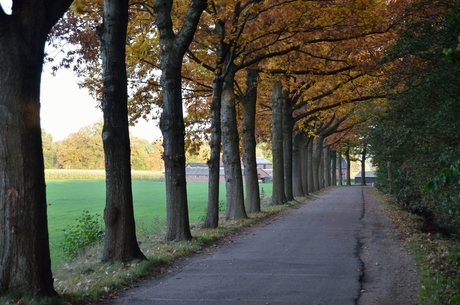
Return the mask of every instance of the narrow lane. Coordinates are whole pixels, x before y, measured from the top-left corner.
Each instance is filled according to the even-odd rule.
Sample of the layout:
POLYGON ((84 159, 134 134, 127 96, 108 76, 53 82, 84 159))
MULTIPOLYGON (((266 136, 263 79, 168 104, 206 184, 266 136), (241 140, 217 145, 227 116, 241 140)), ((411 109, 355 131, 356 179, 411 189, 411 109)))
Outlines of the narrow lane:
POLYGON ((291 209, 283 217, 275 217, 268 223, 245 230, 244 236, 236 238, 213 254, 202 258, 193 260, 187 265, 171 274, 143 283, 137 288, 131 290, 123 297, 117 300, 112 300, 110 304, 132 304, 136 305, 163 304, 330 304, 338 305, 356 304, 360 294, 360 280, 363 266, 358 256, 360 247, 359 239, 361 227, 360 223, 363 213, 362 187, 343 187, 329 190, 314 200, 291 209))

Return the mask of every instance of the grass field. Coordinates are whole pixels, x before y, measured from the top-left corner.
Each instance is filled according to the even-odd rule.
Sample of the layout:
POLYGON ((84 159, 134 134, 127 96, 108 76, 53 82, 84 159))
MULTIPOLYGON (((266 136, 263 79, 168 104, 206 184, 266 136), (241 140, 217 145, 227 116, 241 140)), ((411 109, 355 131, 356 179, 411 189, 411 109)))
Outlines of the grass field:
MULTIPOLYGON (((101 214, 101 223, 105 202, 105 180, 47 180, 47 186, 48 220, 51 256, 53 266, 62 263, 59 246, 64 237, 63 231, 67 226, 76 224, 76 220, 86 209, 92 214, 101 214)), ((154 227, 165 223, 166 211, 165 187, 163 181, 143 180, 132 180, 135 218, 138 231, 148 232, 153 231, 154 227)), ((207 203, 207 183, 199 182, 187 183, 187 188, 190 222, 195 223, 200 221, 205 215, 207 203)), ((225 185, 221 182, 220 193, 220 201, 225 203, 225 185)), ((260 184, 266 194, 271 195, 272 184, 260 184)))

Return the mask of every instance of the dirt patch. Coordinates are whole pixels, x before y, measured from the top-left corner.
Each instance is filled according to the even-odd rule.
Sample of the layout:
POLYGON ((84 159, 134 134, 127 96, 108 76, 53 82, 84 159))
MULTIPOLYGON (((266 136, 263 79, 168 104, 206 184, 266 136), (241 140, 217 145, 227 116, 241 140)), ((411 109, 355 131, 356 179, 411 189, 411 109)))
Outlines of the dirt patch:
POLYGON ((361 291, 361 295, 358 301, 359 305, 411 304, 418 304, 417 298, 419 283, 415 264, 402 242, 392 223, 385 214, 379 200, 375 195, 376 190, 373 187, 363 188, 364 212, 361 222, 362 228, 360 239, 361 244, 360 257, 364 266, 364 271, 361 280, 362 287, 361 291))

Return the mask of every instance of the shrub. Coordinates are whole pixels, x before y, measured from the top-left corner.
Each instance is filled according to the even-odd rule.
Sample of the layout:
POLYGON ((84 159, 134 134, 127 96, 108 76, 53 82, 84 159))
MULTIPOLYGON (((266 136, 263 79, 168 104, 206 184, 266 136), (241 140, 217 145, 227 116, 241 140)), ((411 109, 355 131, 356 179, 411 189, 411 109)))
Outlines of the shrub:
POLYGON ((104 236, 104 229, 101 220, 101 215, 97 214, 91 215, 86 209, 79 218, 76 219, 77 224, 73 226, 69 226, 64 230, 64 240, 60 246, 61 249, 65 258, 71 259, 75 258, 88 247, 96 242, 102 241, 104 236))

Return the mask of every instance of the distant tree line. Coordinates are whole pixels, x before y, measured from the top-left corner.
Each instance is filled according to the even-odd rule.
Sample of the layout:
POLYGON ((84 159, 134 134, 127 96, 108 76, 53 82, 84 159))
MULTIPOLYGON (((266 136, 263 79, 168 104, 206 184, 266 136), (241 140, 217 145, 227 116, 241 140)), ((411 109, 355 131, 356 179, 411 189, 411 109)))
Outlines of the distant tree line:
MULTIPOLYGON (((103 146, 102 145, 102 133, 103 123, 100 121, 93 124, 83 127, 76 132, 71 134, 62 141, 53 141, 52 136, 42 129, 42 134, 44 161, 46 169, 105 169, 103 146)), ((161 156, 163 150, 161 141, 150 142, 146 140, 135 137, 131 137, 130 141, 131 159, 131 170, 162 170, 164 166, 161 156)))
MULTIPOLYGON (((102 120, 92 124, 83 127, 63 140, 59 141, 53 141, 52 135, 42 129, 42 138, 45 169, 104 169, 104 157, 101 137, 103 126, 102 120)), ((132 136, 130 137, 131 163, 131 170, 150 170, 155 171, 164 169, 164 164, 161 158, 163 150, 161 139, 151 142, 147 140, 132 136)), ((210 150, 209 144, 201 141, 191 141, 187 143, 186 158, 187 163, 206 163, 209 158, 210 150)), ((271 161, 271 149, 267 143, 261 143, 257 145, 257 154, 271 161)))

